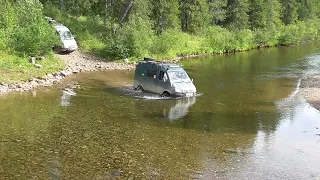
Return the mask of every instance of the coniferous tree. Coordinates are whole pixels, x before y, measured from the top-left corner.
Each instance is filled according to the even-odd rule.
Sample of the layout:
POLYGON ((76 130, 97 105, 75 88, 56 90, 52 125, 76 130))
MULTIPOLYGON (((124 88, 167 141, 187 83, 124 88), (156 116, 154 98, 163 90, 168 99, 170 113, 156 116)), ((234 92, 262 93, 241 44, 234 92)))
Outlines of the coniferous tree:
POLYGON ((206 27, 209 23, 209 18, 208 14, 209 8, 208 4, 206 0, 180 0, 179 5, 180 3, 180 12, 181 10, 180 17, 182 29, 185 32, 195 33, 200 31, 206 27))
POLYGON ((298 15, 299 19, 302 20, 313 19, 317 17, 317 11, 320 7, 318 5, 318 0, 298 0, 299 4, 298 15))
POLYGON ((265 1, 265 5, 267 21, 266 23, 267 27, 274 26, 280 26, 281 22, 281 12, 282 8, 281 3, 277 0, 267 0, 265 1))
POLYGON ((249 11, 249 5, 248 0, 229 0, 228 3, 228 15, 226 20, 225 25, 232 29, 245 29, 248 27, 249 21, 248 13, 249 11))
POLYGON ((292 24, 296 22, 297 22, 298 18, 298 6, 299 4, 295 1, 297 0, 282 0, 281 2, 283 7, 282 20, 285 25, 292 24))
POLYGON ((156 30, 157 34, 161 34, 164 30, 169 29, 180 29, 180 24, 178 14, 179 16, 179 2, 175 0, 152 0, 153 10, 153 11, 151 15, 153 21, 155 32, 156 30))
POLYGON ((264 0, 250 0, 250 4, 249 9, 250 9, 249 14, 249 22, 252 30, 253 29, 258 28, 262 28, 266 27, 267 23, 267 17, 266 6, 264 2, 264 0))
POLYGON ((211 19, 211 25, 218 25, 222 23, 226 18, 226 14, 227 0, 209 0, 209 11, 211 19))

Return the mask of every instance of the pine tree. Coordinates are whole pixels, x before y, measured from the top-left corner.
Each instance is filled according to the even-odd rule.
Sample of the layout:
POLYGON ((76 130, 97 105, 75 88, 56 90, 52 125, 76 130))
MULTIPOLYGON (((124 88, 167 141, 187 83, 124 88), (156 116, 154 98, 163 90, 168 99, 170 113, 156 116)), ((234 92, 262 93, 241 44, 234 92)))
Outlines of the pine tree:
POLYGON ((296 22, 297 22, 298 18, 298 6, 299 4, 295 1, 297 0, 282 0, 281 2, 284 9, 283 8, 282 20, 285 25, 292 24, 296 22))
POLYGON ((209 8, 208 4, 206 0, 180 0, 180 9, 181 13, 180 14, 180 18, 182 29, 184 32, 188 32, 195 33, 200 31, 206 27, 209 23, 209 18, 208 14, 209 8))
POLYGON ((250 0, 250 4, 249 9, 250 9, 249 14, 249 22, 252 30, 253 29, 258 28, 262 28, 266 27, 267 23, 267 19, 266 8, 265 8, 266 6, 264 2, 264 0, 250 0))
POLYGON ((227 0, 209 0, 209 11, 211 19, 211 25, 218 25, 226 19, 226 14, 227 0))
POLYGON ((272 26, 276 26, 278 27, 282 23, 281 18, 281 11, 282 7, 280 2, 277 0, 266 0, 265 3, 266 15, 267 19, 266 26, 268 27, 272 26))
POLYGON ((157 34, 161 34, 164 30, 169 29, 180 29, 180 24, 178 14, 179 16, 179 2, 175 0, 152 0, 153 10, 151 17, 153 21, 155 32, 156 30, 157 34))
POLYGON ((249 5, 248 0, 229 0, 228 5, 228 14, 227 18, 225 22, 225 25, 232 29, 245 29, 248 27, 249 21, 248 13, 249 11, 249 5))
POLYGON ((317 17, 317 10, 320 8, 317 3, 317 0, 298 0, 299 4, 298 15, 299 19, 302 20, 313 19, 317 17))

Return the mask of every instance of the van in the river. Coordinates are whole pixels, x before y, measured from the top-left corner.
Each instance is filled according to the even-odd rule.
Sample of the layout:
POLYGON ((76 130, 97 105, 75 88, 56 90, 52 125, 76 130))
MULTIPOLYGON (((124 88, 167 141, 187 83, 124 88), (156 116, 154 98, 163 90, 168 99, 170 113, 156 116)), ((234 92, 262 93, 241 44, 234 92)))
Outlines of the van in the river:
POLYGON ((150 58, 143 58, 145 59, 137 64, 134 76, 134 87, 138 90, 143 90, 156 93, 161 95, 165 97, 172 96, 184 96, 188 97, 196 95, 196 88, 192 81, 189 77, 185 71, 180 65, 176 64, 172 64, 161 62, 156 61, 150 58))

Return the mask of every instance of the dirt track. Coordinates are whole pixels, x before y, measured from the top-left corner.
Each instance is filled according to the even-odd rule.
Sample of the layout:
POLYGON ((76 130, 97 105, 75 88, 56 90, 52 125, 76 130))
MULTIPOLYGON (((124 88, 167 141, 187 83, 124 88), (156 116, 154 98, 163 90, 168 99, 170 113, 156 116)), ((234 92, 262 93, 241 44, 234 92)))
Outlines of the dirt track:
POLYGON ((56 55, 60 58, 63 59, 66 65, 67 69, 68 70, 74 72, 88 71, 107 70, 126 70, 133 69, 135 66, 132 64, 113 62, 109 62, 102 58, 84 53, 77 51, 69 54, 60 54, 56 55))

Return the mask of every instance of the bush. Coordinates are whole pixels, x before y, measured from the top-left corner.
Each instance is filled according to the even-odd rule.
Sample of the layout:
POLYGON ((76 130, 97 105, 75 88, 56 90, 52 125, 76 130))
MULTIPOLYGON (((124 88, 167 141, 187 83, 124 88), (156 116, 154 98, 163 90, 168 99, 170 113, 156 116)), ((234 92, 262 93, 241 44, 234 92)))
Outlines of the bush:
POLYGON ((305 23, 299 22, 296 24, 292 24, 285 26, 284 25, 281 29, 281 34, 279 38, 279 43, 282 44, 295 44, 300 42, 303 41, 303 40, 306 35, 306 28, 304 24, 305 23))
POLYGON ((274 46, 278 44, 279 43, 278 38, 279 34, 275 27, 274 26, 269 28, 258 29, 254 30, 254 32, 255 40, 254 40, 258 47, 259 46, 274 46))
POLYGON ((213 27, 209 27, 206 34, 205 35, 205 39, 206 45, 210 50, 213 53, 223 53, 233 49, 232 44, 234 40, 234 34, 233 34, 227 29, 217 26, 211 26, 213 27))
POLYGON ((2 14, 8 18, 0 18, 2 26, 1 34, 6 34, 6 36, 0 35, 4 39, 1 46, 6 47, 13 50, 21 56, 30 55, 34 56, 47 54, 51 51, 52 47, 58 40, 54 28, 49 25, 44 18, 42 10, 42 6, 40 2, 36 1, 27 0, 25 1, 18 1, 13 7, 9 2, 5 2, 7 7, 3 11, 2 14))
POLYGON ((234 49, 237 51, 239 51, 248 50, 256 47, 254 35, 251 30, 245 29, 244 30, 240 30, 236 32, 234 45, 234 49))
POLYGON ((4 29, 0 29, 0 50, 4 50, 7 48, 6 45, 7 47, 6 43, 7 45, 6 39, 5 35, 6 36, 4 29))
POLYGON ((176 30, 167 30, 161 35, 156 37, 151 49, 151 54, 156 57, 159 58, 173 58, 178 56, 182 56, 194 54, 198 54, 207 53, 208 51, 205 46, 203 46, 204 42, 203 38, 199 36, 193 36, 189 34, 176 30))
POLYGON ((142 58, 150 55, 149 50, 153 42, 154 34, 151 28, 151 24, 147 21, 144 21, 142 18, 133 16, 128 23, 124 24, 124 27, 120 31, 113 35, 108 38, 108 45, 105 51, 108 56, 118 59, 121 58, 135 57, 136 58, 142 58))
POLYGON ((309 41, 316 40, 320 38, 320 21, 318 20, 309 20, 305 22, 306 30, 305 36, 304 39, 305 41, 309 41))

